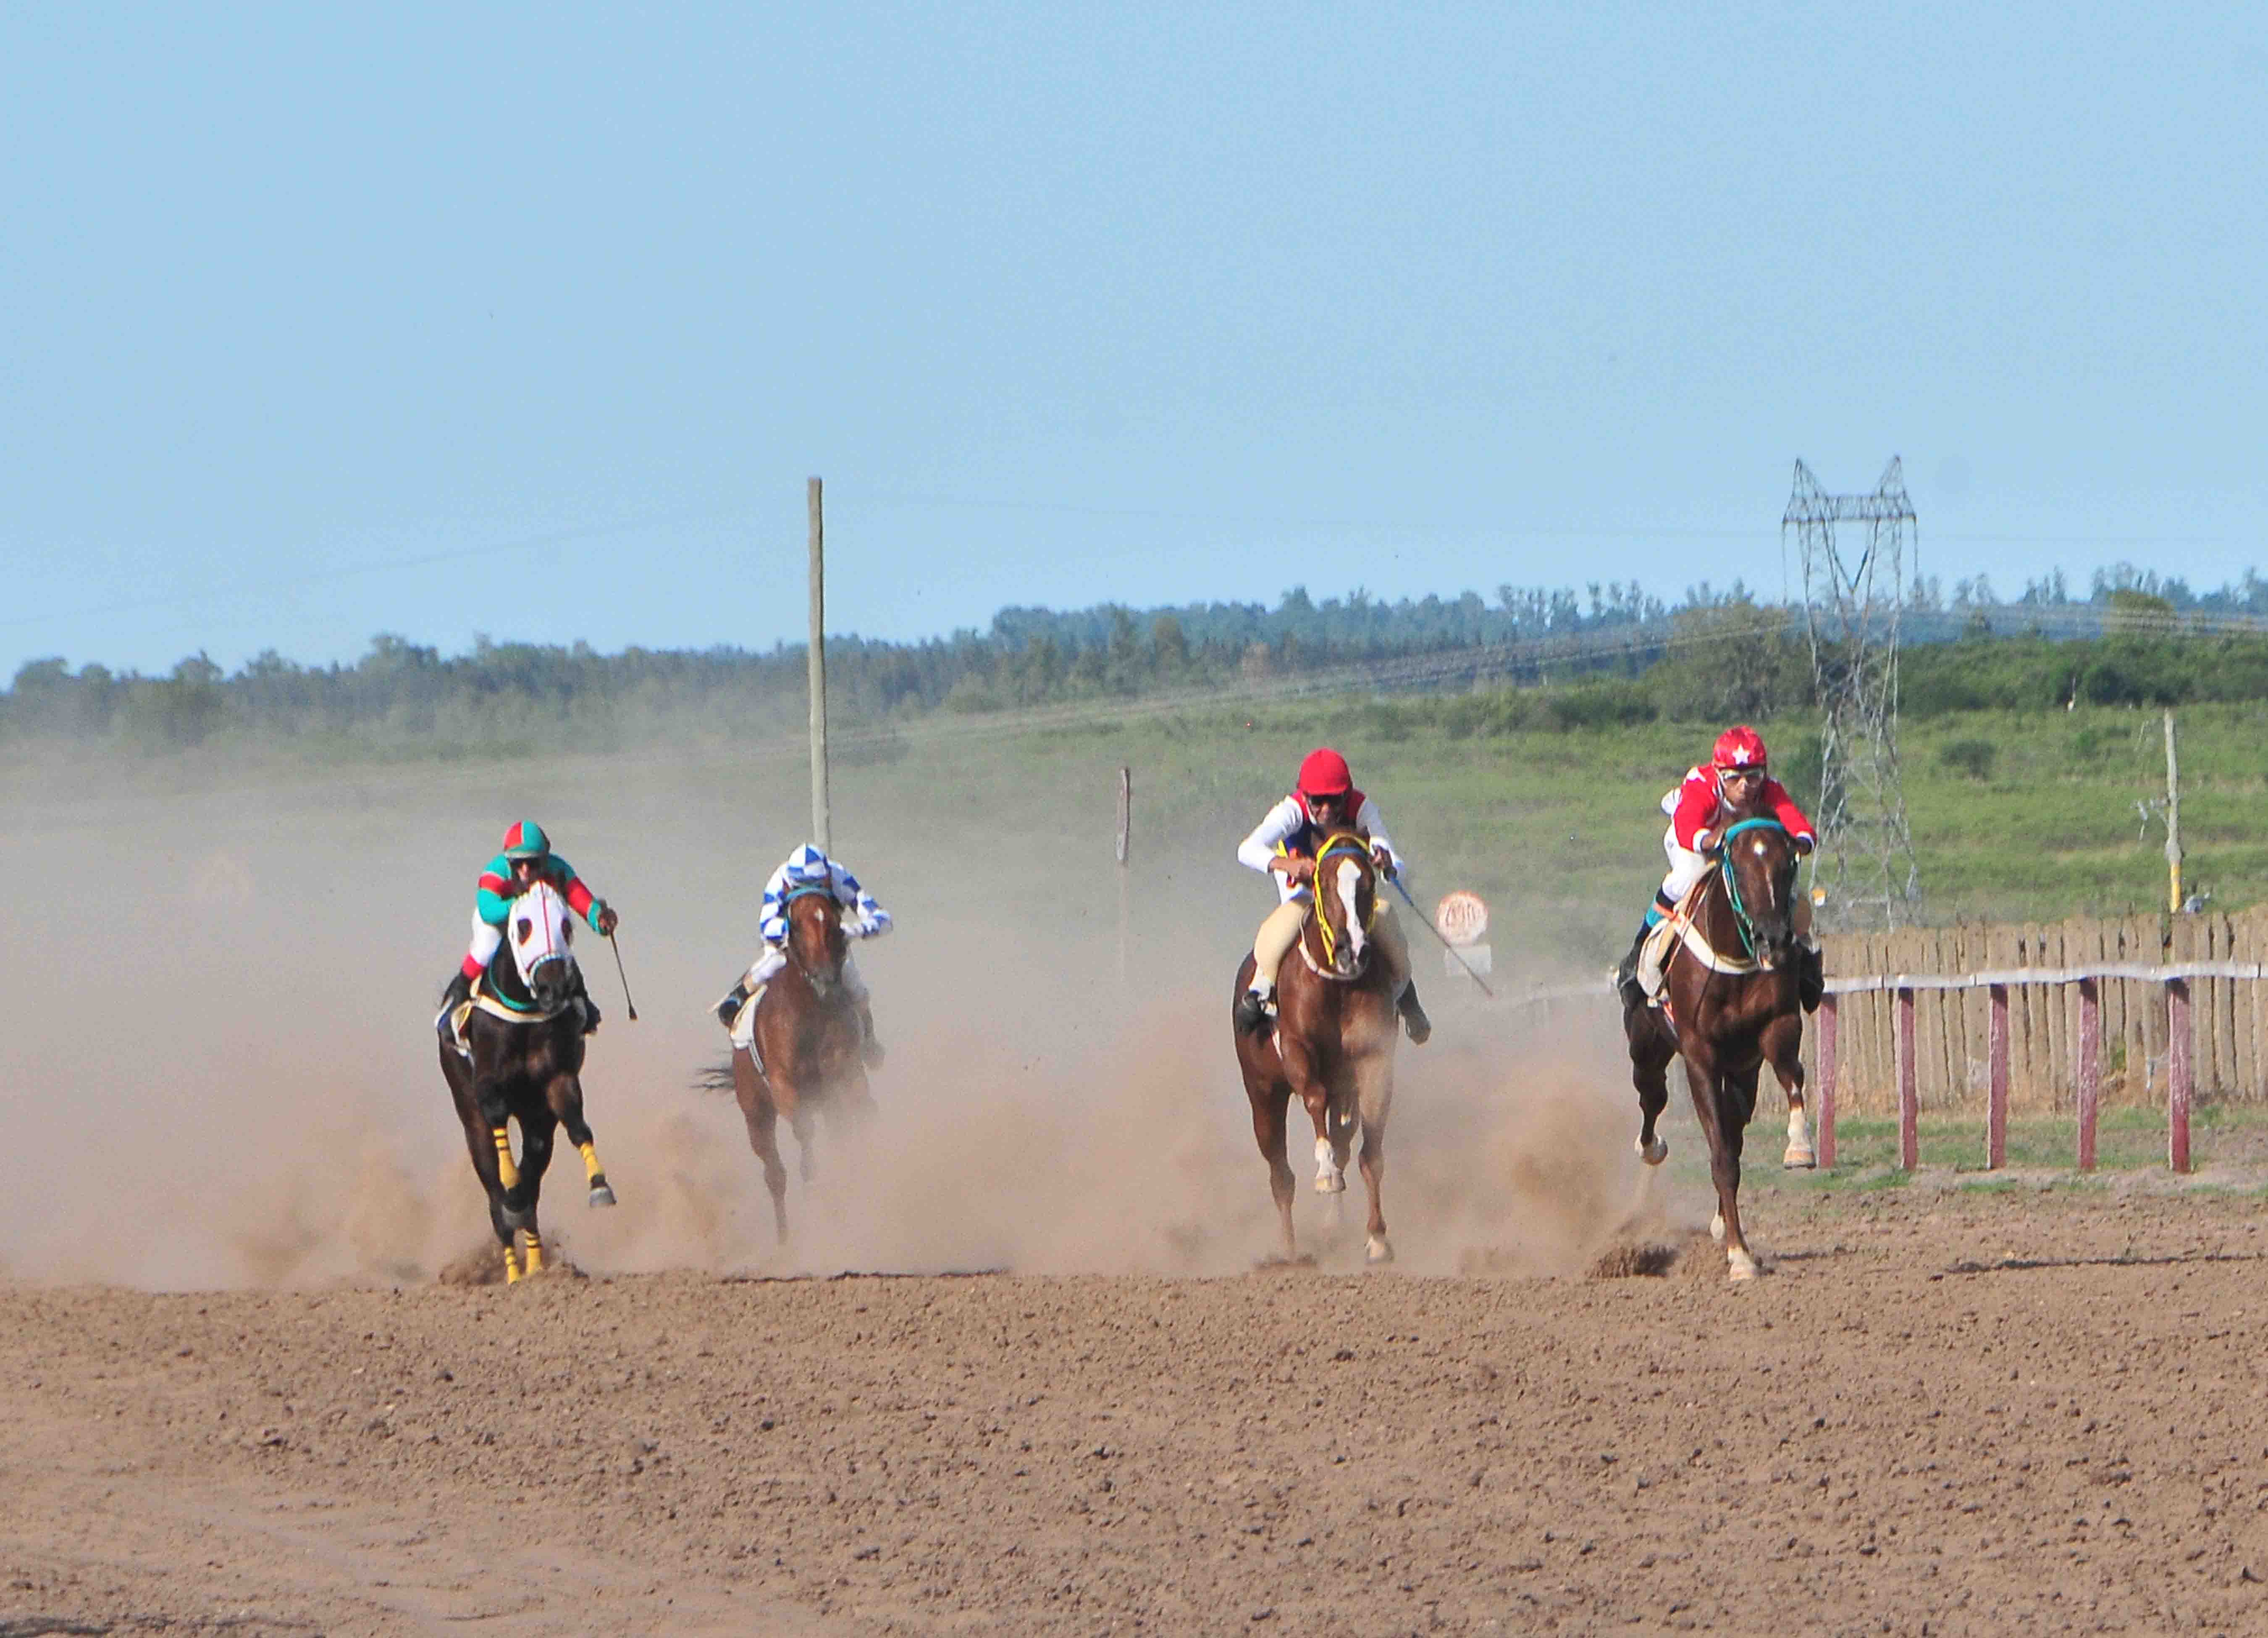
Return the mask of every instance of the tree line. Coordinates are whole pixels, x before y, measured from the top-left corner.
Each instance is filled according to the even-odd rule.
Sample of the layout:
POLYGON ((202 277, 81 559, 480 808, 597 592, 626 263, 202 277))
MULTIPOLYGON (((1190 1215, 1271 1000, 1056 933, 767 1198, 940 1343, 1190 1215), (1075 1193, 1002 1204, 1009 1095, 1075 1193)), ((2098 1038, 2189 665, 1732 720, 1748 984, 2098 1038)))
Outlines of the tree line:
MULTIPOLYGON (((1455 732, 1483 733, 1645 720, 1761 719, 1814 705, 1812 655, 1800 610, 1762 601, 1739 582, 1721 591, 1704 582, 1673 605, 1630 582, 1565 588, 1498 587, 1496 594, 1387 601, 1361 591, 1317 602, 1295 587, 1275 605, 1211 602, 1155 608, 1002 609, 987 629, 906 644, 830 637, 828 646, 830 708, 844 726, 886 726, 936 712, 972 713, 1171 694, 1248 694, 1307 680, 1352 692, 1454 693, 1441 718, 1455 732)), ((0 699, 0 736, 186 748, 224 736, 415 749, 627 745, 661 732, 791 734, 805 711, 803 646, 674 651, 478 641, 456 656, 383 633, 353 665, 302 666, 269 651, 230 674, 200 653, 158 677, 45 658, 22 666, 0 699)), ((2177 580, 2121 564, 2096 572, 2088 600, 2069 600, 2060 571, 2003 604, 1980 576, 1957 583, 1950 601, 1931 582, 1918 583, 1904 611, 1903 709, 1911 715, 1989 707, 2044 708, 2077 703, 2152 705, 2268 697, 2268 635, 2196 621, 2198 616, 2268 614, 2268 584, 2256 575, 2199 597, 2177 580)))

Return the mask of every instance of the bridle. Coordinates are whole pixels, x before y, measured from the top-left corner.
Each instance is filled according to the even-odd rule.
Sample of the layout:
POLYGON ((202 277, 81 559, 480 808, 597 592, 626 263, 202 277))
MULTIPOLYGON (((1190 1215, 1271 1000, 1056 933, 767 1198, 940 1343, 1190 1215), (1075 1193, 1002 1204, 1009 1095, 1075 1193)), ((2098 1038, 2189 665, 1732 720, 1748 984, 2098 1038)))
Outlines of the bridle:
MULTIPOLYGON (((1335 945, 1336 939, 1322 902, 1322 867, 1326 860, 1340 853, 1354 856, 1368 867, 1371 860, 1369 845, 1355 833, 1342 831, 1328 836, 1314 855, 1314 874, 1312 878, 1314 911, 1313 918, 1323 951, 1322 976, 1338 978, 1335 945)), ((1373 904, 1364 924, 1366 932, 1375 926, 1380 905, 1373 890, 1373 904)))
POLYGON ((1769 817, 1754 817, 1740 821, 1727 829, 1712 850, 1719 867, 1719 874, 1741 937, 1745 956, 1752 961, 1757 958, 1759 940, 1754 919, 1742 898, 1737 872, 1730 851, 1734 838, 1746 832, 1767 829, 1786 837, 1787 833, 1780 821, 1769 817))
MULTIPOLYGON (((792 919, 788 934, 782 946, 788 960, 813 987, 815 992, 824 992, 825 987, 836 982, 836 975, 814 973, 798 953, 792 919)), ((781 901, 781 916, 787 918, 792 906, 798 900, 809 897, 823 897, 832 902, 833 893, 830 886, 815 883, 806 883, 789 891, 781 901)))

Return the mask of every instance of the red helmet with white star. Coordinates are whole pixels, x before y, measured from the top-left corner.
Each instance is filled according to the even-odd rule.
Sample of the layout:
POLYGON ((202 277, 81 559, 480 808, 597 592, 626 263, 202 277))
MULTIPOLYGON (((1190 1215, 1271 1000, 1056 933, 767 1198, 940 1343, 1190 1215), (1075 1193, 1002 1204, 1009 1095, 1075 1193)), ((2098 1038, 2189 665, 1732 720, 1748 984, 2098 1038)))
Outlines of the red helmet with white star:
POLYGON ((1764 770, 1767 765, 1766 748, 1759 734, 1748 725, 1738 725, 1727 730, 1716 740, 1713 753, 1714 766, 1720 771, 1742 770, 1764 770))

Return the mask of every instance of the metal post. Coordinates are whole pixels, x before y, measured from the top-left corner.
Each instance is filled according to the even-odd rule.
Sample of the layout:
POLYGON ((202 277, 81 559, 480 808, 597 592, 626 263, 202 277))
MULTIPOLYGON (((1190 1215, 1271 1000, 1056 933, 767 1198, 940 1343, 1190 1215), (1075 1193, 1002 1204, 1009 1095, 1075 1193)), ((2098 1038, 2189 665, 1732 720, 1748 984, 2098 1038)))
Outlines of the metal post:
POLYGON ((1818 1044, 1819 1084, 1816 1147, 1819 1167, 1830 1172, 1836 1162, 1835 1126, 1838 1036, 1837 997, 1831 992, 1822 998, 1818 1014, 1818 1044))
POLYGON ((2077 1166, 2081 1172, 2092 1171, 2095 1165, 2096 1120, 2100 1083, 2099 1059, 2101 1027, 2099 980, 2089 976, 2080 980, 2080 1032, 2077 1072, 2077 1166))
POLYGON ((1900 1169, 1909 1171, 1917 1169, 1918 1162, 1918 1072, 1915 1056, 1915 992, 1911 987, 1897 990, 1896 1046, 1897 1050, 1900 1169))
POLYGON ((808 524, 808 660, 809 727, 812 790, 812 840, 822 852, 831 852, 824 643, 824 540, 821 479, 814 476, 807 482, 808 524))
POLYGON ((1123 991, 1129 978, 1129 874, 1130 867, 1130 768, 1123 765, 1120 771, 1116 842, 1118 893, 1118 927, 1117 953, 1118 981, 1123 991))
POLYGON ((2183 908, 2183 852, 2180 839, 2179 794, 2175 716, 2169 708, 2164 712, 2163 722, 2167 768, 2166 839, 2165 852, 2169 874, 2169 913, 2179 914, 2183 908))
POLYGON ((2191 1170, 2190 1121, 2192 1094, 2192 1066, 2191 1001, 2188 982, 2181 978, 2167 981, 2168 1027, 2168 1105, 2170 1169, 2180 1175, 2191 1170))
POLYGON ((2009 1028, 2007 985, 1989 985, 1987 1169, 1997 1169, 2005 1166, 2009 1076, 2009 1028))

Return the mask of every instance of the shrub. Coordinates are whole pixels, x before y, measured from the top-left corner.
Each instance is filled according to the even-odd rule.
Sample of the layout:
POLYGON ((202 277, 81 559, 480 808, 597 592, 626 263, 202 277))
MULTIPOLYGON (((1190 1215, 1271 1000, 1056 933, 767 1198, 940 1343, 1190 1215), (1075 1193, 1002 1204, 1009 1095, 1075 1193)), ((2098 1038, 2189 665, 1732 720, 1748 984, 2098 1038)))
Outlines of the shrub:
POLYGON ((1997 747, 1992 742, 1981 739, 1965 739, 1949 742, 1940 749, 1939 758, 1941 766, 1975 779, 1984 780, 1991 777, 1997 756, 1997 747))

